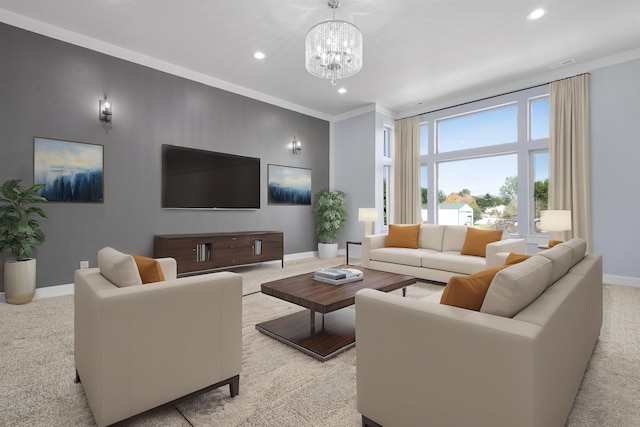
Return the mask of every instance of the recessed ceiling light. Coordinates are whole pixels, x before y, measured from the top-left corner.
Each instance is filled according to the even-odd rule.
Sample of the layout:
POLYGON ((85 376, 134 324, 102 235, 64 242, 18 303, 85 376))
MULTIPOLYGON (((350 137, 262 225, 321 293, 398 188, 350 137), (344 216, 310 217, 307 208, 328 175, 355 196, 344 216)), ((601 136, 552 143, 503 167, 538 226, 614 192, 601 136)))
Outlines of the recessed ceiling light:
POLYGON ((527 15, 527 19, 532 21, 535 20, 542 18, 547 12, 546 10, 542 8, 538 8, 527 15))
POLYGON ((345 88, 340 88, 339 90, 338 88, 338 93, 343 94, 347 92, 347 89, 345 88))
POLYGON ((254 54, 254 58, 258 59, 260 60, 265 59, 266 55, 262 52, 260 51, 256 51, 254 54))

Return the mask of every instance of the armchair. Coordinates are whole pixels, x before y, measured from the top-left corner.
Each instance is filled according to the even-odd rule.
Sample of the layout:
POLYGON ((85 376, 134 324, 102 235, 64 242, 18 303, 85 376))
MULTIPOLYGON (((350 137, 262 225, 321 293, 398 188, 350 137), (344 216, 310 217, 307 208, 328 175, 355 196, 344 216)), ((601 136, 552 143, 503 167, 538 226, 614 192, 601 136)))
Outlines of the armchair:
POLYGON ((127 264, 128 274, 138 274, 131 264, 132 257, 107 248, 112 259, 101 263, 101 252, 97 255, 100 268, 77 270, 75 274, 74 321, 76 380, 82 383, 88 402, 98 426, 110 425, 157 407, 176 402, 195 393, 203 392, 228 384, 232 398, 238 394, 241 366, 242 276, 228 272, 220 272, 176 279, 176 261, 169 258, 159 260, 166 281, 148 284, 119 287, 106 277, 122 279, 122 265, 127 264), (120 268, 116 275, 106 269, 120 268))

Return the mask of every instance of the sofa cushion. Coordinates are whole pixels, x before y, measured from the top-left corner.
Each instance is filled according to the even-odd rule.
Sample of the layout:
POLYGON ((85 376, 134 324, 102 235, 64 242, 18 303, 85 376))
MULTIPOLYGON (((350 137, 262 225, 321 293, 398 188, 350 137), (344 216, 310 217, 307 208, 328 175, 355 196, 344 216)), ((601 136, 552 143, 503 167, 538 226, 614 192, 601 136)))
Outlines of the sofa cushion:
POLYGON ((427 253, 422 256, 422 267, 427 268, 451 272, 461 274, 465 274, 470 275, 486 269, 486 262, 484 258, 477 257, 473 256, 461 255, 458 252, 450 251, 448 252, 439 252, 427 253))
POLYGON ((370 259, 373 261, 389 262, 390 263, 420 267, 421 265, 421 257, 426 254, 435 253, 435 251, 424 249, 394 248, 379 248, 370 251, 370 259))
POLYGON ((134 253, 133 257, 137 267, 143 284, 165 281, 164 273, 160 264, 157 260, 152 258, 136 255, 134 253))
POLYGON ((418 238, 420 230, 420 224, 404 225, 394 225, 389 225, 389 230, 387 240, 385 246, 388 247, 413 248, 418 249, 418 238))
POLYGON ((523 254, 512 252, 510 252, 507 256, 507 257, 504 264, 507 265, 513 265, 523 261, 531 257, 533 255, 527 254, 523 254))
POLYGON ((470 276, 454 276, 450 278, 445 288, 441 297, 440 303, 446 305, 454 306, 471 310, 479 311, 483 303, 485 296, 494 277, 500 270, 510 266, 505 265, 481 271, 470 276))
POLYGON ((488 290, 480 311, 486 313, 511 318, 532 302, 544 291, 551 276, 552 264, 548 258, 536 255, 524 261, 499 271, 495 276, 488 290))
POLYGON ((497 241, 502 240, 503 230, 485 230, 469 227, 467 231, 462 249, 459 251, 464 255, 471 255, 475 256, 486 257, 486 245, 497 241))
POLYGON ((422 224, 420 228, 419 238, 418 243, 419 248, 431 249, 438 251, 442 251, 442 246, 445 227, 444 225, 430 224, 422 224))
POLYGON ((583 259, 586 253, 587 245, 585 240, 580 238, 573 238, 562 245, 572 248, 572 256, 571 267, 575 266, 579 261, 583 259))
POLYGON ((136 264, 132 256, 127 254, 122 253, 110 247, 105 247, 98 251, 97 256, 98 266, 101 274, 117 287, 125 287, 143 284, 142 283, 136 264))
POLYGON ((444 235, 443 236, 442 251, 456 251, 460 252, 463 246, 467 231, 468 226, 460 225, 445 225, 444 235))
POLYGON ((547 258, 552 262, 552 267, 551 276, 547 285, 547 287, 556 282, 560 278, 565 275, 571 266, 572 257, 573 253, 571 248, 565 245, 557 245, 552 248, 545 250, 538 254, 547 258))

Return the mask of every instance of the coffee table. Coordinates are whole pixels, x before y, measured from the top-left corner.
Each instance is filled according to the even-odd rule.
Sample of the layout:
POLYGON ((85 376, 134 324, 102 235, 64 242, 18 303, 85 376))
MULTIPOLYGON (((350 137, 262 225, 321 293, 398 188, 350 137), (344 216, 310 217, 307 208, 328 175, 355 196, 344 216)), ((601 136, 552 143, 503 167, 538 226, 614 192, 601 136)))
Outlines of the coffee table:
POLYGON ((387 292, 403 288, 404 295, 407 286, 416 283, 416 277, 362 268, 357 268, 364 273, 364 279, 340 285, 332 285, 313 280, 313 272, 261 284, 262 293, 299 305, 308 309, 282 317, 257 324, 256 329, 321 361, 327 360, 355 345, 355 310, 346 308, 355 303, 355 294, 362 289, 369 288, 387 292))

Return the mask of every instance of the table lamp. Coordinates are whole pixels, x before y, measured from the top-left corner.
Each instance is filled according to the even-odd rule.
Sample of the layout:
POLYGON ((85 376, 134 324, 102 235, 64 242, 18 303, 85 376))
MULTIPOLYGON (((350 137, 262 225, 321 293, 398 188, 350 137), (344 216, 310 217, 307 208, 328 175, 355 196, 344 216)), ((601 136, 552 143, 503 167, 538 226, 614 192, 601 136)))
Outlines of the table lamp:
POLYGON ((540 213, 540 228, 542 231, 553 232, 558 232, 567 231, 572 229, 571 210, 542 210, 540 213))
POLYGON ((365 235, 373 234, 373 222, 378 221, 378 213, 376 208, 359 208, 358 215, 358 221, 365 222, 365 235))

